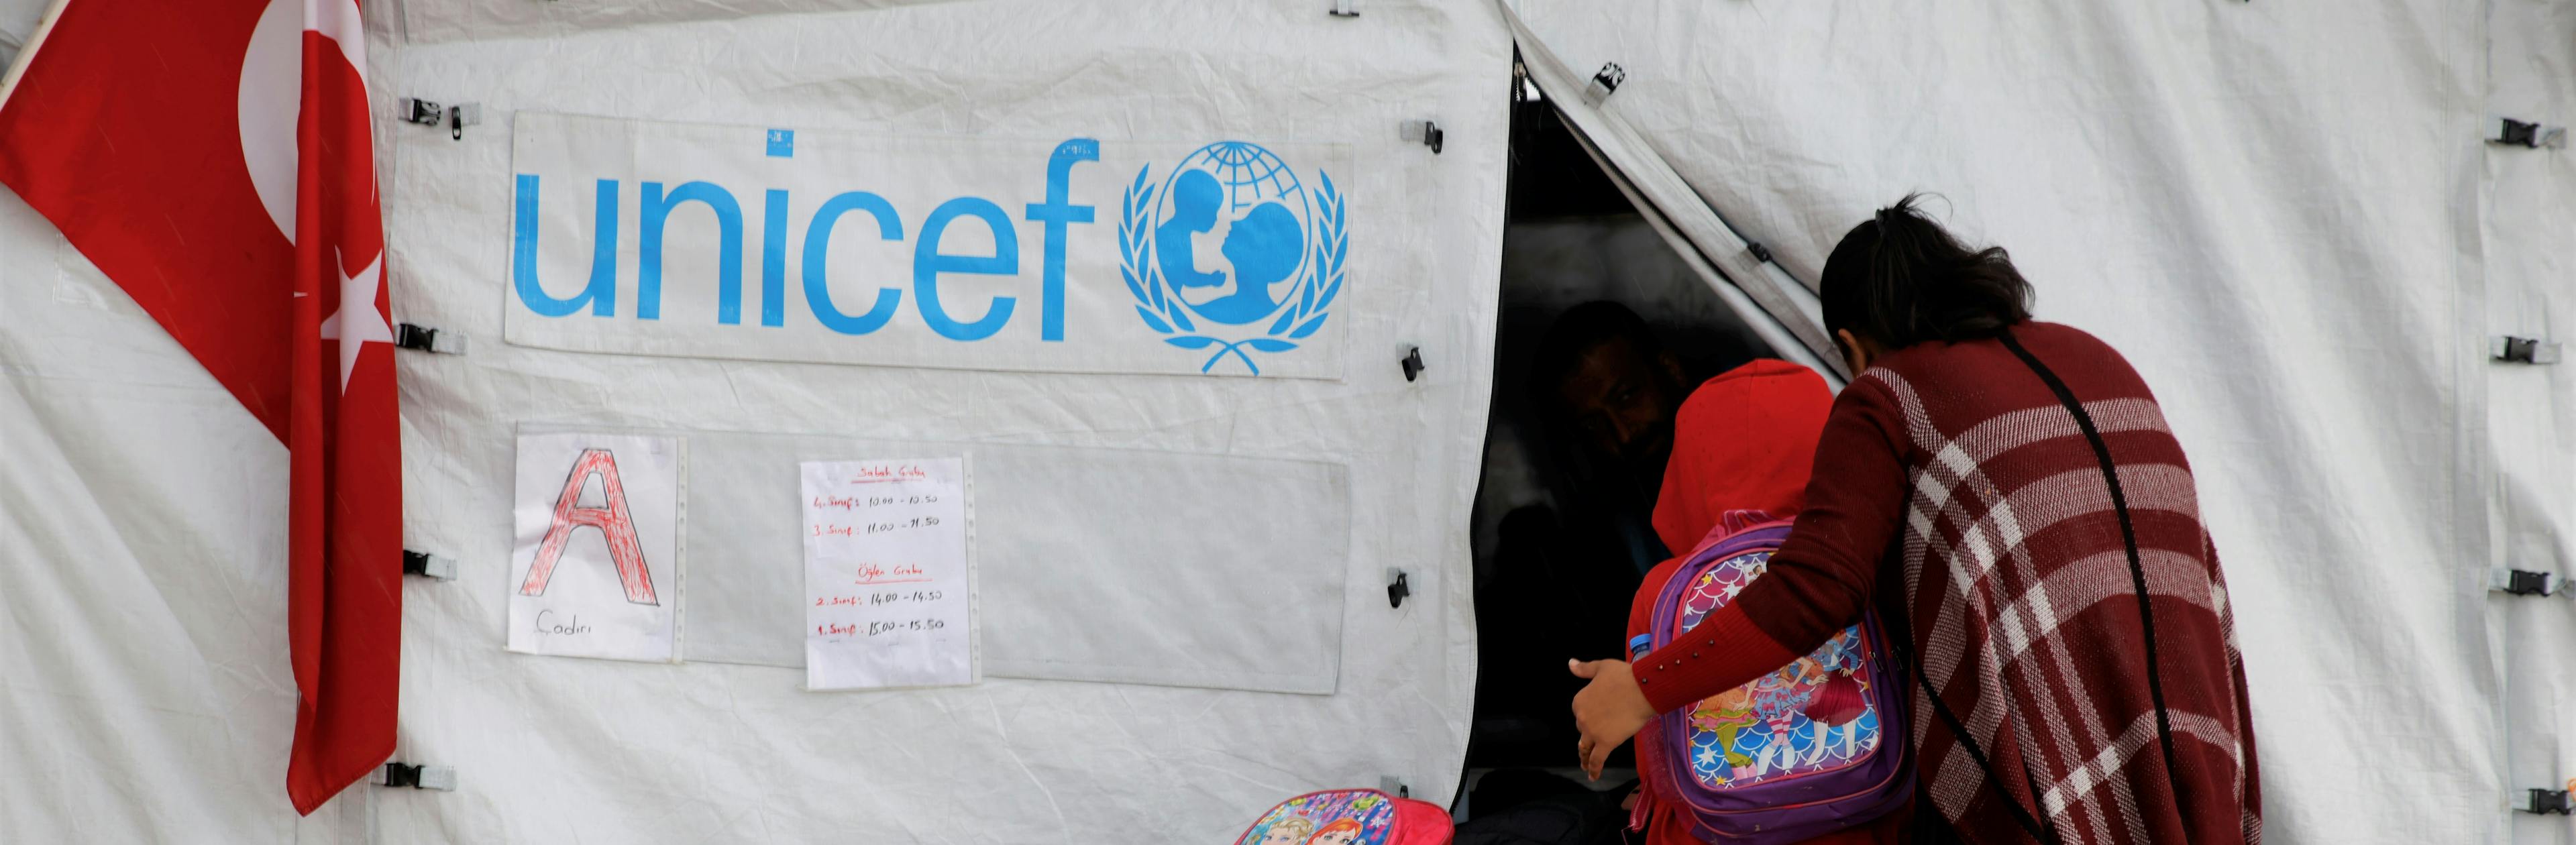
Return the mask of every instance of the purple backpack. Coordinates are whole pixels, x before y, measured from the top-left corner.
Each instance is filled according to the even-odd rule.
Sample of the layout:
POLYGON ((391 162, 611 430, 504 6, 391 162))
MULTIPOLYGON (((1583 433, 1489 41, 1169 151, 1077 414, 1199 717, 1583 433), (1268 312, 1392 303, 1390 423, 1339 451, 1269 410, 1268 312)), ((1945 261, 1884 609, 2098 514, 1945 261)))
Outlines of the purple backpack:
MULTIPOLYGON (((1655 804, 1671 802, 1692 819, 1692 834, 1702 841, 1761 845, 1796 842, 1873 821, 1901 807, 1914 789, 1902 692, 1903 676, 1887 649, 1887 638, 1875 614, 1840 632, 1808 656, 1751 683, 1655 718, 1635 738, 1644 791, 1631 822, 1641 827, 1655 804)), ((1745 525, 1738 514, 1730 514, 1671 576, 1656 598, 1649 632, 1630 641, 1632 661, 1671 642, 1727 603, 1760 574, 1790 531, 1789 521, 1745 525)))

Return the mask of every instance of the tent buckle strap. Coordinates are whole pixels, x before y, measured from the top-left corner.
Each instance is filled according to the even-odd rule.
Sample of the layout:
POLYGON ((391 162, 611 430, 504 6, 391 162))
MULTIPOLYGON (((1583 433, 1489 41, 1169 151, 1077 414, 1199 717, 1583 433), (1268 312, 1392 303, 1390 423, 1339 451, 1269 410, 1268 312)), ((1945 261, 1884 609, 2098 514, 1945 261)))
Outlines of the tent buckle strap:
POLYGON ((2571 589, 2568 579, 2553 573, 2503 568, 2491 569, 2488 585, 2491 591, 2518 596, 2553 596, 2576 597, 2576 589, 2571 589))
POLYGON ((2562 126, 2550 126, 2503 117, 2492 117, 2489 125, 2488 142, 2501 145, 2556 149, 2566 147, 2566 128, 2562 126))
POLYGON ((2491 339, 2490 350, 2493 360, 2499 361, 2532 364, 2553 364, 2559 362, 2561 355, 2561 343, 2539 339, 2511 336, 2497 336, 2491 339))
POLYGON ((1596 106, 1612 94, 1617 88, 1623 84, 1626 76, 1624 68, 1615 63, 1605 63, 1586 85, 1584 97, 1588 103, 1596 106))
POLYGON ((1773 261, 1773 255, 1764 245, 1758 242, 1747 242, 1747 252, 1757 263, 1769 263, 1773 261))
POLYGON ((1405 378, 1409 382, 1414 382, 1426 368, 1418 347, 1411 347, 1406 355, 1399 362, 1405 378))
POLYGON ((443 791, 454 791, 457 787, 457 776, 454 767, 442 765, 416 765, 399 762, 387 762, 370 782, 389 787, 408 787, 420 789, 443 791))
POLYGON ((1328 11, 1331 16, 1347 18, 1357 18, 1360 14, 1357 5, 1357 0, 1333 0, 1328 11))
MULTIPOLYGON (((2508 793, 2515 811, 2536 814, 2576 815, 2576 800, 2571 800, 2571 793, 2569 789, 2551 790, 2535 788, 2508 793)), ((2576 788, 2576 780, 2572 780, 2569 785, 2576 788)))
POLYGON ((1382 775, 1379 784, 1379 791, 1401 798, 1410 798, 1409 786, 1398 777, 1391 775, 1382 775))
POLYGON ((437 102, 407 97, 399 100, 400 118, 406 122, 432 126, 446 125, 450 128, 452 140, 461 140, 463 127, 481 123, 480 103, 464 103, 444 105, 437 102))
POLYGON ((407 575, 417 575, 441 581, 447 581, 455 579, 458 570, 454 559, 434 554, 406 549, 403 553, 403 572, 407 575))
POLYGON ((1403 602, 1411 593, 1407 573, 1403 570, 1390 567, 1387 571, 1390 582, 1386 589, 1391 608, 1399 608, 1403 602))
POLYGON ((395 344, 400 348, 424 351, 440 354, 465 354, 467 337, 458 332, 428 328, 409 323, 400 323, 396 328, 395 344))
POLYGON ((1435 121, 1429 120, 1402 121, 1399 128, 1399 136, 1401 140, 1421 143, 1429 147, 1436 156, 1443 148, 1445 134, 1435 121))
POLYGON ((446 122, 446 107, 437 102, 407 97, 400 99, 401 119, 412 123, 435 126, 446 122))

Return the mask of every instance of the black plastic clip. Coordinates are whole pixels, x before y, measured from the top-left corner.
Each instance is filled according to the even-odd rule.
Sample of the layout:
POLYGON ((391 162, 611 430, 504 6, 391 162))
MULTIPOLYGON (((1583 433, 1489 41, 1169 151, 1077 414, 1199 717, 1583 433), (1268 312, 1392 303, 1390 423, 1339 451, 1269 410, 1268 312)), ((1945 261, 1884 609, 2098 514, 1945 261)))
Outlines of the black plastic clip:
POLYGON ((1411 593, 1407 573, 1399 569, 1389 569, 1391 580, 1386 589, 1391 608, 1399 608, 1403 602, 1411 593))
POLYGON ((414 765, 390 760, 371 781, 378 785, 392 787, 405 787, 443 791, 454 791, 457 783, 456 773, 453 767, 436 765, 414 765))
POLYGON ((1764 245, 1758 242, 1748 242, 1747 251, 1757 262, 1768 263, 1773 261, 1773 255, 1764 245))
POLYGON ((460 333, 424 327, 409 323, 401 323, 396 326, 395 345, 401 348, 444 354, 464 354, 466 347, 466 336, 460 333))
POLYGON ((2541 596, 2576 595, 2576 586, 2572 586, 2569 580, 2553 573, 2504 568, 2490 570, 2488 586, 2492 591, 2515 596, 2541 596))
POLYGON ((2497 117, 2488 141, 2496 144, 2534 148, 2563 148, 2566 144, 2566 128, 2557 126, 2550 126, 2503 117, 2497 117))
POLYGON ((447 110, 441 103, 414 98, 404 98, 401 102, 404 109, 401 118, 407 122, 435 126, 447 121, 447 110))
POLYGON ((400 118, 406 122, 431 126, 447 125, 450 129, 452 139, 461 141, 463 127, 480 124, 481 112, 479 103, 465 103, 449 105, 415 98, 402 98, 400 118))
POLYGON ((1584 96, 1588 102, 1597 105, 1616 91, 1624 82, 1626 74, 1623 67, 1615 63, 1605 63, 1586 85, 1584 96))
POLYGON ((1357 0, 1334 0, 1328 10, 1329 14, 1336 17, 1353 18, 1361 16, 1357 6, 1357 0))
POLYGON ((403 572, 407 575, 417 575, 444 581, 456 578, 456 565, 453 559, 433 554, 406 549, 403 553, 403 572))
POLYGON ((1427 146, 1436 155, 1442 151, 1446 134, 1433 120, 1405 121, 1401 124, 1399 133, 1401 140, 1419 142, 1427 146))
POLYGON ((2541 339, 2513 336, 2497 336, 2490 339, 2490 353, 2493 360, 2513 363, 2536 364, 2555 364, 2563 357, 2561 343, 2541 339))
POLYGON ((1426 368, 1417 346, 1409 349, 1408 354, 1399 361, 1407 382, 1412 382, 1417 380, 1420 373, 1426 368))
POLYGON ((2536 788, 2528 790, 2526 803, 2515 808, 2522 812, 2541 814, 2576 815, 2576 800, 2571 800, 2571 792, 2567 790, 2549 790, 2536 788))

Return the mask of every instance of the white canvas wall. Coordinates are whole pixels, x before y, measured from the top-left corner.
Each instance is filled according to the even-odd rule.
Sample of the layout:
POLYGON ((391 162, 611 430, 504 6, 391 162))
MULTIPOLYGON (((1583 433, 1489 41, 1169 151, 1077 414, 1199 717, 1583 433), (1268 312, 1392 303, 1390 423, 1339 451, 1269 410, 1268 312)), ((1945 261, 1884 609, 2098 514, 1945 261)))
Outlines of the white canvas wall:
MULTIPOLYGON (((482 103, 485 123, 464 134, 379 120, 395 319, 466 332, 471 355, 401 355, 408 545, 456 556, 462 578, 407 582, 400 758, 458 767, 456 793, 356 789, 299 823, 281 791, 293 704, 284 634, 284 452, 161 331, 20 203, 0 200, 0 509, 0 758, 0 839, 12 841, 750 841, 983 842, 1225 841, 1270 804, 1301 791, 1397 779, 1438 800, 1455 789, 1474 679, 1466 523, 1483 433, 1501 223, 1510 45, 1495 9, 1481 0, 1375 5, 1352 21, 1305 2, 834 4, 650 4, 605 16, 550 4, 370 3, 374 95, 389 116, 396 96, 482 103), (687 122, 806 126, 916 136, 1322 142, 1349 146, 1354 279, 1334 310, 1346 333, 1343 378, 1329 381, 1006 373, 611 356, 514 347, 502 341, 514 113, 526 110, 687 122), (1335 693, 1323 695, 993 678, 974 688, 861 695, 801 693, 799 669, 695 662, 664 667, 503 653, 513 430, 528 420, 666 430, 1054 446, 1333 463, 1347 469, 1346 498, 1262 503, 1266 508, 1341 507, 1348 532, 1335 693), (1399 123, 1429 117, 1448 132, 1441 154, 1398 138, 1399 123), (1383 587, 1388 567, 1407 569, 1414 597, 1390 609, 1383 587), (1408 383, 1396 361, 1416 345, 1430 368, 1408 383)), ((1227 619, 1182 617, 1145 648, 1168 649, 1227 619)), ((1113 221, 1119 197, 1079 197, 1113 221)))
POLYGON ((1910 190, 1942 192, 1929 206, 1969 237, 2006 246, 2038 287, 2038 316, 2091 330, 2125 351, 2155 388, 2195 465, 2205 513, 2232 582, 2260 738, 2269 839, 2280 842, 2569 840, 2565 819, 2510 819, 2501 792, 2567 778, 2568 629, 2576 604, 2486 597, 2491 512, 2506 556, 2529 568, 2565 570, 2568 474, 2565 369, 2490 367, 2482 346, 2491 331, 2566 332, 2569 166, 2565 152, 2486 150, 2478 139, 2485 106, 2567 121, 2570 45, 2563 3, 2459 4, 2061 4, 1650 3, 1621 6, 1526 0, 1513 4, 1547 48, 1579 75, 1616 61, 1628 80, 1600 109, 1635 132, 1647 155, 1679 171, 1691 193, 1662 201, 1707 203, 1809 281, 1846 229, 1910 190))
MULTIPOLYGON (((0 837, 13 841, 501 841, 506 840, 1221 841, 1262 805, 1297 790, 1398 776, 1435 798, 1452 788, 1472 688, 1465 527, 1491 357, 1509 37, 1486 2, 1369 2, 1357 21, 1324 17, 1320 3, 556 3, 383 1, 370 7, 376 96, 480 101, 487 121, 460 142, 429 128, 379 123, 397 318, 467 331, 474 355, 401 360, 411 540, 467 559, 459 582, 408 585, 402 756, 460 767, 456 794, 359 790, 299 822, 280 790, 293 703, 284 640, 283 451, 162 332, 20 203, 0 207, 0 720, 0 837), (848 404, 952 390, 962 399, 865 431, 882 438, 1144 449, 1348 463, 1353 519, 1339 692, 1332 697, 999 679, 973 690, 899 695, 885 710, 794 692, 794 669, 735 665, 629 666, 506 655, 499 651, 510 429, 541 396, 565 401, 553 422, 827 435, 848 404), (511 113, 523 109, 701 122, 787 122, 894 133, 1182 138, 1226 134, 1351 144, 1364 160, 1382 283, 1346 306, 1354 332, 1345 382, 1306 384, 914 371, 771 363, 655 361, 512 348, 499 341, 511 113), (1395 122, 1427 116, 1450 131, 1442 156, 1394 140, 1395 122), (1411 568, 1416 599, 1390 612, 1375 584, 1387 565, 1411 568), (1418 343, 1433 368, 1407 386, 1391 362, 1418 343)), ((2576 228, 2570 153, 2486 148, 2476 141, 2485 113, 2576 120, 2576 20, 2563 2, 1895 5, 1773 2, 1590 4, 1522 0, 1530 28, 1577 71, 1620 62, 1630 81, 1604 105, 1707 202, 1808 280, 1843 229, 1906 190, 1939 190, 1962 231, 2009 247, 2040 287, 2040 315, 2100 333, 2139 363, 2191 453, 2240 608, 2274 841, 2576 842, 2568 821, 2506 815, 2501 792, 2576 776, 2576 606, 2483 593, 2490 562, 2564 572, 2576 516, 2570 370, 2487 364, 2486 335, 2569 333, 2576 228)), ((0 12, 0 31, 23 36, 42 4, 17 0, 0 12)))

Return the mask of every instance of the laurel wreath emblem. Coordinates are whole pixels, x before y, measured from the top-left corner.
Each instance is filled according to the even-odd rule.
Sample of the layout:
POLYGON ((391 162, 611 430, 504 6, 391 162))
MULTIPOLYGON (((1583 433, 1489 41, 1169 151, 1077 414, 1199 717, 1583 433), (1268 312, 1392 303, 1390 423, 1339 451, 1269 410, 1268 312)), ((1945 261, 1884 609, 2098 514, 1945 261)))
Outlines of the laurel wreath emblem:
POLYGON ((1230 354, 1243 362, 1254 376, 1261 372, 1250 352, 1275 353, 1292 350, 1322 327, 1330 315, 1329 308, 1343 286, 1347 253, 1346 204, 1327 174, 1318 171, 1320 185, 1315 195, 1318 236, 1296 296, 1261 336, 1231 340, 1201 332, 1153 262, 1152 218, 1157 187, 1149 183, 1151 164, 1141 168, 1124 195, 1119 233, 1122 274, 1144 324, 1166 336, 1163 342, 1186 349, 1214 349, 1200 370, 1205 374, 1230 354))

